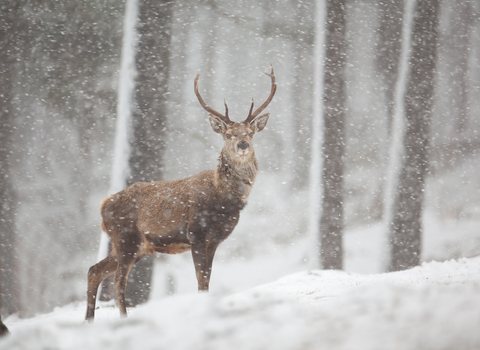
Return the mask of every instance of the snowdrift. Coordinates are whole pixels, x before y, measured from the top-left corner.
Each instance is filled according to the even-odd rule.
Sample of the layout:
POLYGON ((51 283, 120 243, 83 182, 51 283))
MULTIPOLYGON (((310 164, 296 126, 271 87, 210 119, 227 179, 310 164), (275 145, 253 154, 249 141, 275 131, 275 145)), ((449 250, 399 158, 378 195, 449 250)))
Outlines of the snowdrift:
POLYGON ((371 275, 354 274, 338 271, 313 270, 290 275, 275 282, 257 287, 235 295, 193 294, 169 297, 152 301, 140 307, 129 310, 129 319, 119 319, 118 311, 113 304, 101 303, 95 324, 83 323, 84 304, 70 305, 30 319, 7 318, 5 322, 12 334, 0 341, 0 350, 31 349, 143 349, 234 349, 238 350, 275 349, 480 349, 480 257, 439 263, 435 262, 425 263, 420 267, 401 272, 371 275))

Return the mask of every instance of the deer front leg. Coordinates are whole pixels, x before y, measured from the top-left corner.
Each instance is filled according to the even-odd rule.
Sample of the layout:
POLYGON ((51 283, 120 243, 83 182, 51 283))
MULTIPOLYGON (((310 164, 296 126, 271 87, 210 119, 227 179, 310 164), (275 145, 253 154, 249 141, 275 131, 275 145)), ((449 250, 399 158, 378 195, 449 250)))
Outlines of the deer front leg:
POLYGON ((214 257, 216 250, 221 242, 210 242, 207 247, 207 266, 206 270, 207 278, 206 276, 207 289, 207 291, 209 287, 209 283, 211 275, 213 262, 214 257))
POLYGON ((209 291, 209 284, 214 256, 219 243, 213 242, 201 242, 192 245, 192 255, 195 268, 198 285, 198 291, 209 291))
POLYGON ((96 299, 98 288, 101 282, 106 278, 114 273, 117 269, 117 261, 115 257, 111 255, 107 256, 107 257, 91 267, 88 272, 87 302, 87 307, 85 320, 92 322, 94 318, 96 299))

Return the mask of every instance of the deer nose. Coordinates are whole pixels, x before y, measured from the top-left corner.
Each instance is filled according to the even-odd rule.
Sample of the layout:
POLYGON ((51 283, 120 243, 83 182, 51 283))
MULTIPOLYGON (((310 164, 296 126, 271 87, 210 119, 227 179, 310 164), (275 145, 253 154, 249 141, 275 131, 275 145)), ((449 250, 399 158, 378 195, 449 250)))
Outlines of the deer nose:
POLYGON ((244 150, 248 148, 249 148, 249 143, 245 141, 242 141, 238 143, 238 148, 244 150))

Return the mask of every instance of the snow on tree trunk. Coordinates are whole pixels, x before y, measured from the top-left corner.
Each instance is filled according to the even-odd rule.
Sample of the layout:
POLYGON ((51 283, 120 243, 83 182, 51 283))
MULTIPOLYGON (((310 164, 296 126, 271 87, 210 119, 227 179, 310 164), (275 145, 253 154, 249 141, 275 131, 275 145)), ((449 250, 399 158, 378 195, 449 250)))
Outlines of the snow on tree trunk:
POLYGON ((322 210, 320 221, 320 256, 322 267, 326 269, 343 269, 343 250, 342 239, 344 224, 343 199, 343 183, 345 144, 345 130, 344 125, 346 105, 345 67, 346 59, 346 47, 345 43, 346 27, 346 10, 345 1, 338 1, 328 0, 326 4, 326 40, 325 55, 324 88, 323 100, 324 104, 324 132, 322 149, 323 153, 323 162, 322 179, 323 187, 322 210))
POLYGON ((403 103, 404 115, 404 130, 402 138, 401 156, 398 158, 400 166, 393 199, 389 234, 390 244, 390 263, 388 269, 394 271, 410 268, 419 264, 421 253, 422 227, 422 214, 425 184, 425 179, 428 169, 428 157, 429 135, 434 97, 434 81, 437 56, 438 20, 439 0, 424 0, 415 2, 414 7, 411 37, 411 48, 408 71, 406 75, 403 103))
MULTIPOLYGON (((130 146, 129 141, 131 137, 132 121, 132 109, 134 105, 134 95, 136 70, 135 63, 135 54, 137 46, 137 36, 136 29, 138 13, 138 0, 127 0, 125 7, 125 13, 123 25, 123 37, 121 57, 121 63, 117 99, 117 113, 114 150, 109 194, 113 194, 125 188, 130 172, 128 161, 130 156, 130 146)), ((108 277, 102 284, 100 290, 101 300, 109 300, 113 298, 115 294, 113 283, 113 277, 108 277)), ((99 252, 98 261, 103 260, 111 249, 108 236, 102 231, 99 252)))
MULTIPOLYGON (((124 40, 122 50, 122 59, 117 109, 118 116, 111 190, 114 193, 133 183, 158 180, 162 180, 162 153, 164 149, 163 139, 167 110, 168 82, 170 65, 169 60, 171 33, 172 1, 136 0, 129 0, 126 4, 124 27, 124 40)), ((126 293, 126 301, 129 306, 134 306, 147 301, 150 294, 153 265, 153 256, 147 256, 134 265, 130 273, 126 293)), ((102 284, 102 299, 109 299, 113 297, 111 277, 102 284)), ((101 254, 105 252, 105 242, 101 246, 101 254)))
POLYGON ((401 54, 401 39, 403 16, 404 0, 391 0, 378 3, 380 17, 379 20, 379 26, 377 31, 378 39, 378 51, 375 58, 378 68, 379 74, 385 86, 385 97, 387 109, 387 134, 391 136, 393 119, 395 104, 395 86, 398 79, 399 62, 399 58, 401 54))
MULTIPOLYGON (((393 212, 392 210, 395 199, 395 194, 398 184, 398 180, 401 164, 401 159, 403 155, 403 148, 402 139, 404 134, 405 124, 404 102, 407 77, 409 72, 409 61, 411 46, 411 33, 415 0, 407 0, 404 4, 404 8, 402 26, 402 38, 401 55, 399 59, 399 65, 397 78, 394 90, 395 90, 394 110, 392 118, 391 133, 389 137, 388 163, 384 195, 383 222, 386 232, 389 232, 392 220, 393 212)), ((383 246, 386 248, 382 251, 384 255, 382 261, 389 261, 390 247, 388 241, 388 237, 386 237, 383 246)), ((383 269, 388 269, 387 262, 383 269)))
MULTIPOLYGON (((405 0, 393 0, 378 3, 379 17, 379 25, 377 31, 377 50, 375 58, 379 75, 383 83, 383 87, 386 109, 386 132, 388 144, 391 144, 392 134, 392 128, 395 110, 395 89, 398 79, 402 45, 402 29, 404 5, 405 0)), ((382 173, 382 181, 379 182, 376 200, 378 211, 375 216, 380 219, 384 219, 385 215, 385 197, 384 193, 387 185, 387 173, 388 167, 384 165, 382 173)), ((387 164, 389 158, 388 147, 385 147, 381 153, 383 161, 387 164)))
MULTIPOLYGON (((325 42, 325 25, 326 7, 325 0, 316 0, 315 52, 314 78, 313 101, 313 109, 311 155, 311 162, 309 174, 310 199, 309 228, 309 235, 312 239, 312 242, 318 242, 320 213, 321 207, 319 199, 321 195, 321 180, 322 158, 321 148, 323 136, 323 105, 322 96, 324 89, 324 80, 323 82, 325 52, 324 48, 325 42)), ((310 246, 315 247, 315 251, 309 247, 308 254, 316 257, 318 256, 317 245, 310 246)))

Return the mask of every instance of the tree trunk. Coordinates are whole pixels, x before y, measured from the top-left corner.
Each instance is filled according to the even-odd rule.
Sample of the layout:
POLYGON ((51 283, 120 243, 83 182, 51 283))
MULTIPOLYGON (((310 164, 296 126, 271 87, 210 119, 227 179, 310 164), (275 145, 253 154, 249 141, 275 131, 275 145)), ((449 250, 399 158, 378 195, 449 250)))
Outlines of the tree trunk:
MULTIPOLYGON (((164 135, 167 108, 168 82, 170 65, 169 60, 172 25, 172 1, 146 0, 140 0, 138 12, 138 43, 135 61, 137 75, 135 83, 134 100, 135 106, 132 113, 133 129, 133 134, 130 140, 131 151, 129 160, 130 170, 130 176, 127 181, 127 185, 139 182, 161 180, 163 171, 162 154, 165 146, 164 135)), ((129 276, 126 298, 129 305, 133 306, 146 301, 150 293, 153 264, 153 256, 148 256, 139 261, 133 268, 129 276)))
MULTIPOLYGON (((129 148, 115 144, 121 158, 128 152, 128 166, 121 164, 124 160, 120 158, 114 171, 124 173, 129 172, 127 179, 119 178, 112 182, 112 187, 118 192, 118 187, 125 180, 127 186, 137 182, 153 181, 162 180, 162 154, 165 145, 164 140, 165 120, 167 111, 168 82, 170 66, 169 60, 172 25, 172 13, 173 1, 139 0, 128 9, 139 13, 126 14, 126 16, 137 15, 136 22, 136 31, 137 43, 129 43, 130 47, 123 49, 122 55, 127 55, 131 54, 130 50, 134 50, 134 75, 129 67, 121 67, 130 72, 124 72, 128 81, 135 75, 135 82, 126 81, 127 85, 133 83, 133 91, 129 91, 129 86, 124 87, 124 93, 119 94, 119 99, 124 98, 132 101, 128 102, 123 101, 122 107, 117 110, 117 114, 123 113, 122 108, 131 109, 124 117, 124 124, 120 128, 133 128, 129 135, 120 135, 119 139, 120 143, 128 139, 129 148), (124 168, 129 168, 127 172, 124 168)), ((153 264, 153 256, 147 256, 135 264, 129 275, 126 293, 126 300, 127 306, 135 306, 148 300, 151 287, 153 264)), ((112 299, 114 295, 113 280, 111 276, 102 283, 100 300, 106 300, 112 299)), ((112 249, 109 243, 109 251, 112 249)), ((122 57, 122 62, 126 59, 122 57)))
POLYGON ((476 25, 472 3, 468 1, 462 2, 455 2, 454 7, 455 12, 458 13, 458 20, 452 24, 453 27, 451 40, 449 43, 453 49, 453 57, 451 78, 452 78, 451 92, 453 96, 454 116, 456 131, 459 133, 465 132, 468 128, 469 112, 469 101, 468 97, 469 89, 469 81, 472 74, 469 68, 469 62, 471 47, 471 40, 470 38, 472 29, 476 25))
POLYGON ((12 136, 16 111, 14 103, 14 97, 17 62, 20 55, 22 25, 21 16, 22 3, 17 0, 8 0, 2 3, 3 8, 0 12, 0 119, 0 240, 0 299, 3 311, 8 314, 19 311, 19 296, 15 271, 15 197, 11 180, 10 161, 10 152, 13 141, 12 136))
POLYGON ((345 144, 345 136, 344 125, 346 105, 345 76, 346 50, 345 40, 346 28, 346 11, 345 0, 340 1, 328 0, 326 6, 327 10, 326 27, 326 41, 323 102, 324 106, 324 135, 322 148, 323 152, 323 165, 322 176, 323 192, 322 211, 320 221, 320 258, 323 269, 343 269, 343 253, 342 238, 344 221, 343 216, 343 180, 345 144))
POLYGON ((407 79, 404 101, 405 109, 405 129, 403 139, 403 152, 393 207, 392 221, 390 225, 390 243, 391 251, 389 271, 396 271, 413 267, 419 264, 421 255, 422 223, 421 224, 426 175, 428 170, 428 157, 429 135, 434 97, 434 81, 437 56, 438 22, 439 0, 423 0, 416 2, 414 12, 411 42, 411 54, 409 60, 410 69, 407 79))

